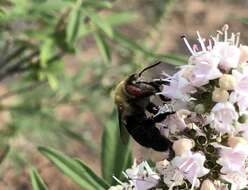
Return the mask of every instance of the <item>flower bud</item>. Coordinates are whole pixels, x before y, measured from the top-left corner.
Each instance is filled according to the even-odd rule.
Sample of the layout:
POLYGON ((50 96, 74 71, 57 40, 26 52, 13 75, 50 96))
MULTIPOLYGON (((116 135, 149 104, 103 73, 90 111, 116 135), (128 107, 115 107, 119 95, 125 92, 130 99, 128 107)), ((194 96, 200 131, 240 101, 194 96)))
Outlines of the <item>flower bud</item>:
POLYGON ((194 144, 192 140, 184 138, 177 140, 173 143, 173 149, 176 155, 180 156, 187 152, 192 148, 193 148, 193 144, 194 144))
POLYGON ((208 180, 204 180, 202 183, 200 190, 216 190, 215 186, 214 186, 213 182, 207 179, 208 180))
POLYGON ((248 46, 245 46, 241 45, 240 48, 240 61, 238 62, 243 63, 247 61, 248 61, 248 46))
POLYGON ((165 159, 165 160, 160 161, 156 163, 156 168, 158 171, 162 171, 164 169, 169 165, 169 161, 165 159))
POLYGON ((248 121, 248 115, 246 114, 241 115, 238 119, 238 122, 243 123, 247 123, 248 121))
POLYGON ((236 80, 233 76, 228 74, 225 74, 221 76, 219 80, 219 84, 221 89, 226 90, 233 90, 235 88, 236 84, 236 80))
POLYGON ((108 189, 109 190, 122 190, 124 188, 120 185, 115 185, 117 186, 113 186, 108 189))
POLYGON ((197 104, 195 107, 194 111, 199 114, 203 114, 205 111, 205 106, 202 104, 197 104))
POLYGON ((232 136, 228 138, 228 146, 232 147, 233 148, 239 144, 247 144, 247 142, 244 138, 240 137, 236 137, 232 136))
POLYGON ((212 94, 212 100, 215 102, 225 102, 227 101, 229 97, 229 93, 227 91, 220 88, 215 88, 212 94))

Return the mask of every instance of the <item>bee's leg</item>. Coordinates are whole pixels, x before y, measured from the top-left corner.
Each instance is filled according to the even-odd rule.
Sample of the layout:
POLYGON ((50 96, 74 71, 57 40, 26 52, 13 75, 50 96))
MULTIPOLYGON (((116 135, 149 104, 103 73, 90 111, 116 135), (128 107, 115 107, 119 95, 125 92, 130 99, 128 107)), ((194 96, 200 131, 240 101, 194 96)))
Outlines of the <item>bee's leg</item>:
POLYGON ((158 95, 158 96, 162 101, 167 102, 171 101, 171 99, 161 94, 158 95))
POLYGON ((172 112, 164 112, 156 115, 148 119, 151 119, 153 123, 156 123, 161 122, 165 119, 168 117, 166 116, 168 116, 175 113, 174 111, 172 112))
POLYGON ((157 114, 159 110, 158 106, 151 102, 150 102, 146 108, 147 111, 153 114, 157 114))

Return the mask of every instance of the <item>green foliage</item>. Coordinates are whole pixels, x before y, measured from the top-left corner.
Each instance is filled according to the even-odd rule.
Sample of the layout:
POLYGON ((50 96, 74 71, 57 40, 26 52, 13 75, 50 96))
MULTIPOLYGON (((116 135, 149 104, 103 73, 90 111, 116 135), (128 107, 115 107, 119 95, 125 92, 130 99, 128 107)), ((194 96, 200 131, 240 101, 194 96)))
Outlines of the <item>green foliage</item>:
MULTIPOLYGON (((13 161, 13 165, 24 167, 30 164, 30 154, 26 154, 25 148, 22 149, 15 145, 15 139, 24 139, 25 143, 30 142, 32 146, 39 145, 66 150, 71 141, 76 141, 87 147, 93 155, 98 156, 101 150, 102 178, 98 177, 80 160, 71 158, 51 148, 38 148, 41 152, 59 168, 63 173, 71 178, 82 187, 86 189, 105 189, 116 182, 112 178, 113 174, 118 178, 122 178, 121 172, 131 165, 132 157, 129 145, 123 145, 120 140, 116 117, 112 115, 114 104, 110 94, 118 81, 126 75, 139 68, 143 62, 150 62, 154 59, 162 59, 171 64, 181 65, 185 60, 183 56, 168 54, 157 54, 154 48, 146 47, 144 39, 133 38, 124 32, 130 23, 137 21, 141 15, 138 11, 123 11, 115 5, 116 1, 100 0, 5 0, 0 2, 0 81, 10 78, 7 85, 7 92, 0 96, 0 111, 8 111, 11 115, 12 119, 0 133, 1 142, 10 142, 11 149, 8 159, 13 161), (59 118, 57 108, 64 105, 70 107, 78 113, 91 113, 100 127, 105 125, 102 140, 102 149, 93 141, 91 131, 94 124, 81 121, 81 114, 75 119, 59 118), (16 99, 15 103, 5 104, 5 100, 12 96, 16 99), (90 55, 87 51, 88 46, 96 51, 91 58, 86 58, 90 55), (75 69, 75 73, 69 74, 70 67, 75 69), (138 54, 141 60, 135 59, 138 54), (75 61, 75 57, 79 57, 79 61, 75 61), (18 73, 18 79, 14 78, 18 73)), ((45 185, 36 170, 32 170, 31 179, 34 189, 46 189, 45 185)), ((165 12, 162 7, 168 2, 162 0, 157 3, 150 3, 149 7, 156 5, 159 9, 159 19, 165 12)), ((156 16, 153 20, 159 20, 156 16)), ((151 28, 155 26, 154 22, 151 28)))
POLYGON ((80 18, 81 20, 81 12, 82 0, 78 0, 73 9, 70 13, 66 30, 66 41, 68 44, 68 45, 73 47, 76 41, 78 36, 78 32, 81 25, 80 18))
POLYGON ((122 176, 122 171, 123 171, 128 168, 131 167, 132 161, 132 157, 131 153, 130 146, 126 145, 121 141, 118 123, 116 120, 112 120, 107 123, 107 124, 104 130, 104 132, 102 138, 102 149, 101 160, 102 172, 103 178, 113 185, 116 183, 113 178, 113 175, 118 178, 120 179, 122 176))
POLYGON ((32 169, 30 173, 30 176, 32 185, 32 189, 35 190, 46 190, 48 189, 45 184, 41 177, 40 176, 37 170, 36 169, 32 169))
POLYGON ((54 165, 60 169, 63 173, 69 177, 83 188, 90 190, 94 190, 96 189, 103 190, 108 188, 109 186, 105 181, 100 178, 89 168, 79 160, 78 159, 76 160, 69 157, 63 154, 62 153, 52 149, 51 148, 39 147, 39 151, 44 155, 50 160, 52 161, 54 165))

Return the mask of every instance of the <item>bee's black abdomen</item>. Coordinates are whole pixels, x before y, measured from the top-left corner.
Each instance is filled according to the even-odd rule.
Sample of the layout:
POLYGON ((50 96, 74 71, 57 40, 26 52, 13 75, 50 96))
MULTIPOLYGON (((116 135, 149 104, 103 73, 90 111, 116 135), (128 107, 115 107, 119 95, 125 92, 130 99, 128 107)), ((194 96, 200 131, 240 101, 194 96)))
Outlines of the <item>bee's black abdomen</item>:
POLYGON ((140 117, 136 116, 138 115, 134 116, 133 115, 126 118, 127 124, 127 129, 128 131, 131 135, 139 144, 148 148, 151 148, 157 151, 166 151, 171 148, 172 144, 166 137, 162 136, 158 128, 155 127, 155 122, 151 119, 140 119, 141 115, 140 117))

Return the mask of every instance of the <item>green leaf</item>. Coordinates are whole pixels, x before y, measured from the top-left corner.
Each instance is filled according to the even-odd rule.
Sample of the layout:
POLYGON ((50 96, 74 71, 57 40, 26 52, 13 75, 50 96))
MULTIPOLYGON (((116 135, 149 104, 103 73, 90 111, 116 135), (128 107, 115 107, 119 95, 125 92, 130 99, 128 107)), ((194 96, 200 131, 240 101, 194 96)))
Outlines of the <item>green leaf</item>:
POLYGON ((245 24, 248 24, 248 18, 241 18, 240 21, 245 24))
POLYGON ((96 175, 93 171, 80 160, 79 159, 75 159, 75 161, 79 163, 81 167, 85 169, 88 174, 98 183, 102 185, 101 186, 106 188, 106 189, 110 187, 110 185, 105 181, 101 178, 96 175))
POLYGON ((130 149, 129 142, 127 145, 123 144, 123 143, 120 138, 119 127, 120 126, 117 126, 118 121, 112 120, 107 123, 107 124, 104 130, 102 138, 102 151, 101 156, 102 172, 103 178, 107 181, 112 185, 116 183, 112 176, 119 178, 123 177, 122 176, 122 172, 131 166, 132 162, 131 150, 130 149))
POLYGON ((171 54, 161 54, 155 53, 149 50, 148 50, 141 46, 140 45, 123 34, 116 31, 114 33, 114 38, 117 42, 130 49, 134 51, 139 51, 143 53, 145 55, 149 57, 152 57, 158 59, 165 59, 165 62, 174 65, 182 65, 187 63, 187 61, 185 57, 183 56, 171 54))
POLYGON ((60 169, 65 175, 69 177, 83 188, 89 190, 93 190, 97 189, 98 190, 105 190, 106 188, 107 187, 102 184, 104 183, 99 183, 99 178, 96 179, 96 174, 95 174, 91 171, 89 172, 90 168, 82 167, 82 164, 77 163, 79 162, 71 158, 56 150, 50 148, 40 147, 39 146, 39 151, 51 161, 52 161, 54 165, 60 169))
POLYGON ((95 40, 99 49, 100 52, 105 63, 107 63, 111 61, 111 56, 110 49, 106 41, 105 37, 101 32, 97 31, 94 34, 95 40))
POLYGON ((32 189, 35 190, 48 190, 48 189, 44 182, 40 176, 37 170, 36 169, 32 169, 30 173, 30 176, 32 185, 32 189))
POLYGON ((115 25, 113 26, 124 24, 129 23, 137 19, 138 18, 138 14, 131 12, 123 12, 119 13, 112 13, 111 15, 107 16, 105 20, 111 25, 115 25))
POLYGON ((172 65, 183 65, 187 64, 188 60, 187 62, 187 57, 183 55, 177 54, 171 54, 173 53, 165 54, 155 54, 157 53, 153 54, 155 58, 156 57, 158 59, 159 59, 163 60, 164 58, 164 62, 172 65))
POLYGON ((84 11, 87 17, 88 16, 89 16, 94 24, 97 26, 106 34, 111 38, 113 38, 114 33, 113 32, 112 27, 108 22, 107 23, 105 19, 100 16, 95 12, 91 10, 87 10, 85 9, 84 11))
POLYGON ((56 76, 50 73, 46 73, 47 77, 48 83, 53 90, 57 90, 59 85, 58 79, 55 77, 56 76))
POLYGON ((54 43, 52 39, 47 39, 47 41, 46 39, 42 45, 41 44, 40 51, 40 63, 42 68, 46 68, 47 66, 47 64, 49 60, 52 56, 55 48, 54 45, 54 43))
POLYGON ((114 31, 114 39, 121 44, 132 50, 136 51, 140 51, 146 54, 150 54, 150 52, 146 50, 138 44, 132 40, 128 38, 128 37, 121 33, 116 31, 114 31))
POLYGON ((108 2, 109 1, 95 0, 85 0, 82 5, 82 7, 88 7, 86 6, 97 8, 112 8, 112 3, 108 2))
POLYGON ((10 146, 6 144, 1 143, 3 144, 0 146, 0 164, 4 161, 8 154, 10 150, 10 146))
POLYGON ((76 40, 78 36, 78 32, 80 27, 81 9, 80 8, 82 4, 82 0, 78 0, 75 6, 71 11, 69 17, 68 24, 66 30, 66 41, 70 47, 74 45, 76 40))

